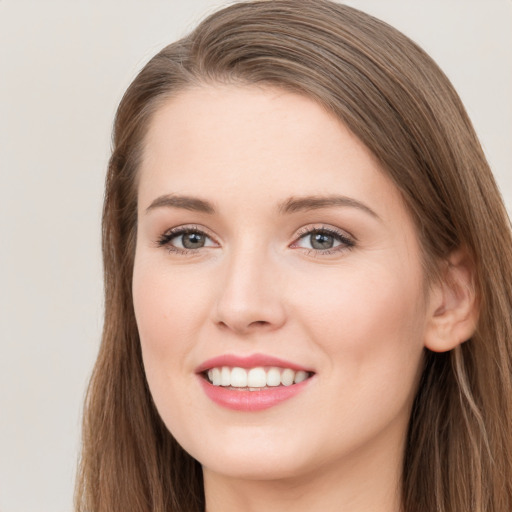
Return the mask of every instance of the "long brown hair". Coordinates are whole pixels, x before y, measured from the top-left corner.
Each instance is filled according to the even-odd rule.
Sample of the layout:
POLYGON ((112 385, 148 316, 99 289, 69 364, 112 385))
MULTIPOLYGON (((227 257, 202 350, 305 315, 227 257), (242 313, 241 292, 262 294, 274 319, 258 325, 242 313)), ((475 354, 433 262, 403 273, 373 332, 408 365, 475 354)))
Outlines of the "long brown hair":
POLYGON ((105 286, 105 321, 102 343, 87 395, 83 429, 83 449, 77 482, 76 510, 94 512, 121 511, 184 512, 204 510, 201 466, 180 448, 157 414, 145 378, 132 302, 131 284, 137 223, 136 210, 136 174, 149 121, 161 103, 186 87, 213 82, 268 84, 309 96, 339 118, 374 154, 401 192, 415 222, 424 253, 426 275, 433 280, 440 263, 455 249, 463 246, 469 253, 477 270, 475 286, 480 308, 479 322, 473 338, 450 352, 438 354, 426 350, 424 370, 411 415, 402 477, 402 503, 405 512, 504 512, 512 509, 512 245, 510 225, 503 203, 468 116, 450 82, 428 55, 401 33, 381 21, 352 8, 323 0, 277 0, 238 3, 209 16, 187 37, 163 49, 144 67, 123 96, 115 121, 113 151, 108 170, 103 217, 103 243, 105 286))

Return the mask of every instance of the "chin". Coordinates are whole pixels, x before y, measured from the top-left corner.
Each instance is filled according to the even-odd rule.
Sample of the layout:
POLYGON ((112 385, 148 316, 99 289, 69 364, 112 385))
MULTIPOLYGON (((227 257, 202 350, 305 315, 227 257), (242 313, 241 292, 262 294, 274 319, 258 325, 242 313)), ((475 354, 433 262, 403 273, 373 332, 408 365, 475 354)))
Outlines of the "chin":
POLYGON ((195 440, 189 440, 182 445, 206 470, 232 478, 252 480, 276 480, 290 478, 302 475, 312 467, 311 450, 304 450, 305 446, 312 446, 313 442, 291 436, 288 428, 283 438, 283 431, 273 433, 264 428, 242 429, 237 433, 235 428, 227 429, 223 436, 211 436, 205 435, 200 443, 195 440))
POLYGON ((203 467, 211 472, 225 476, 233 479, 263 481, 274 481, 298 478, 308 473, 311 469, 311 465, 306 464, 301 461, 296 460, 296 457, 289 457, 284 454, 277 454, 272 457, 254 457, 251 455, 227 456, 223 458, 210 461, 207 456, 205 462, 199 461, 203 467))

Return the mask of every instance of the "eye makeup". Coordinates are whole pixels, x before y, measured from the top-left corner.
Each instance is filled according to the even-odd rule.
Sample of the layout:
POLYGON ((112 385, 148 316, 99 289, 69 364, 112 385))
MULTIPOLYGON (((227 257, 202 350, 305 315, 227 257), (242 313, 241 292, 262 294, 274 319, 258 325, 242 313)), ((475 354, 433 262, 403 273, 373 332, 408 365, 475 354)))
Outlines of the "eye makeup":
POLYGON ((307 255, 312 255, 322 257, 337 254, 354 248, 356 244, 355 238, 344 231, 332 226, 320 225, 309 226, 300 228, 295 241, 289 246, 294 249, 302 249, 307 251, 307 255))
MULTIPOLYGON (((331 226, 319 225, 301 227, 296 235, 293 243, 289 245, 290 249, 304 249, 308 255, 313 254, 320 256, 335 254, 352 249, 355 245, 355 240, 344 231, 331 226)), ((219 247, 218 243, 205 229, 195 225, 184 225, 168 230, 161 235, 156 242, 157 247, 162 247, 172 253, 184 255, 196 254, 203 249, 219 247)))

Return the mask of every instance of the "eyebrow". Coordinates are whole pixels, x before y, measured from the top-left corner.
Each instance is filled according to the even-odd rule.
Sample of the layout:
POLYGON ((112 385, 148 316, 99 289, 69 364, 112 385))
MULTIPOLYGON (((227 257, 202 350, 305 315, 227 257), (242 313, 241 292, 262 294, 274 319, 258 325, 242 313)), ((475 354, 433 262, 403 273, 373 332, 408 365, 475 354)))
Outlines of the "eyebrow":
POLYGON ((349 197, 338 195, 330 195, 326 196, 314 196, 292 197, 283 202, 279 207, 280 214, 296 213, 296 212, 334 207, 350 207, 359 209, 377 219, 381 220, 377 213, 365 204, 355 199, 349 197))
MULTIPOLYGON (((338 195, 329 195, 327 196, 312 196, 290 197, 278 206, 278 210, 280 214, 289 214, 304 211, 334 207, 349 207, 356 208, 366 213, 379 220, 381 220, 377 213, 365 204, 355 199, 349 197, 338 195)), ((167 194, 158 197, 152 202, 146 210, 146 214, 155 208, 166 207, 182 209, 210 214, 215 214, 215 209, 210 202, 194 197, 171 194, 167 194)))
POLYGON ((162 207, 168 207, 200 212, 210 214, 214 214, 215 210, 211 203, 204 200, 188 196, 183 196, 172 194, 168 194, 157 197, 146 210, 147 213, 154 209, 162 207))

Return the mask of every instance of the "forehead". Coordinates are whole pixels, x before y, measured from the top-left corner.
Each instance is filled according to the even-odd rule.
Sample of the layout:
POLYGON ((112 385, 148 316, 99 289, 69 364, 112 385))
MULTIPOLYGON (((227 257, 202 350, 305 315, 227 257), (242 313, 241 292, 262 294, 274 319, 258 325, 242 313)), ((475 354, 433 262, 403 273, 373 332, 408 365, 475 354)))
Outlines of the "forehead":
POLYGON ((187 89, 163 104, 154 115, 146 137, 140 175, 139 198, 147 203, 151 196, 168 193, 204 195, 213 200, 236 199, 247 206, 252 200, 259 201, 264 197, 269 203, 294 195, 322 195, 336 193, 380 203, 382 214, 390 206, 403 206, 399 192, 386 175, 371 152, 339 120, 310 98, 275 88, 250 86, 219 85, 187 89))

